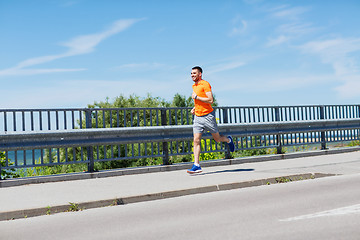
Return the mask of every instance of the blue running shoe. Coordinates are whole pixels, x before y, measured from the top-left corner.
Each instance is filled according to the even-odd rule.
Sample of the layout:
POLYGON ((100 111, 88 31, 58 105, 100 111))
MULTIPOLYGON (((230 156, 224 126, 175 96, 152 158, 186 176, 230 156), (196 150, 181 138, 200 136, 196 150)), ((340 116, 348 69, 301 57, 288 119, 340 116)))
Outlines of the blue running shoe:
POLYGON ((189 169, 188 168, 187 173, 193 174, 191 173, 201 173, 202 171, 201 167, 199 166, 197 166, 194 164, 191 169, 189 169))
POLYGON ((231 140, 230 141, 228 144, 229 148, 231 152, 234 152, 235 148, 234 141, 233 143, 233 138, 230 136, 227 137, 231 140))

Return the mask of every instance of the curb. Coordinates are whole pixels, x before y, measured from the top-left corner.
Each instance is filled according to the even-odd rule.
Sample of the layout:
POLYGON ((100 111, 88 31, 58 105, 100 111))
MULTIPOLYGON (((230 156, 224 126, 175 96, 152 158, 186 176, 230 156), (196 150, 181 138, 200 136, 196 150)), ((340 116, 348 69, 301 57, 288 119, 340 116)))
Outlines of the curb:
MULTIPOLYGON (((114 170, 108 170, 91 173, 86 172, 80 173, 63 174, 48 176, 43 176, 23 178, 0 180, 0 188, 18 186, 29 184, 37 184, 42 183, 66 181, 83 180, 97 178, 110 177, 139 174, 151 173, 169 171, 183 170, 191 167, 193 163, 179 163, 179 164, 160 166, 153 166, 130 168, 114 170)), ((238 164, 259 162, 291 159, 332 154, 348 153, 349 152, 360 151, 360 147, 348 147, 344 148, 340 148, 321 150, 302 152, 298 152, 282 154, 256 156, 233 159, 203 161, 201 164, 205 167, 222 166, 238 164)))
POLYGON ((0 221, 4 221, 38 216, 51 215, 57 213, 82 210, 96 208, 114 206, 135 203, 158 200, 197 194, 245 188, 273 184, 296 181, 318 178, 333 176, 337 174, 309 173, 304 174, 300 174, 268 178, 266 179, 254 180, 243 182, 228 183, 187 189, 162 192, 119 198, 99 200, 95 201, 78 203, 70 203, 66 205, 50 206, 40 208, 20 210, 0 213, 0 221))

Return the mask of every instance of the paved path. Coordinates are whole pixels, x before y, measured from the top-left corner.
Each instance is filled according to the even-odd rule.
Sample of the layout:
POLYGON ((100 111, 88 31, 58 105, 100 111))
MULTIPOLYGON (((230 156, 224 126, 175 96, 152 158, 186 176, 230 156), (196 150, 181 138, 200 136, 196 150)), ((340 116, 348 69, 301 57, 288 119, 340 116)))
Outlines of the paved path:
MULTIPOLYGON (((278 181, 286 181, 289 177, 293 180, 300 180, 306 178, 348 174, 360 173, 360 151, 344 153, 323 155, 319 156, 301 157, 289 154, 285 160, 263 161, 257 162, 260 158, 247 158, 230 162, 226 160, 209 163, 209 168, 204 165, 202 174, 192 175, 187 174, 185 169, 173 171, 164 171, 142 174, 138 174, 79 180, 42 183, 0 188, 0 220, 14 219, 55 213, 68 210, 71 205, 86 209, 105 206, 125 204, 186 195, 199 193, 210 192, 269 184, 278 181)), ((186 168, 190 165, 173 166, 173 168, 186 168)), ((272 160, 269 155, 267 160, 272 160)), ((307 155, 317 155, 309 153, 307 155)))
POLYGON ((153 240, 163 239, 170 240, 196 239, 217 240, 235 239, 248 240, 280 240, 284 239, 299 240, 309 239, 344 240, 359 240, 360 232, 359 224, 360 220, 360 193, 358 185, 360 181, 360 174, 350 174, 282 184, 277 184, 224 191, 220 191, 159 200, 111 207, 96 208, 74 213, 72 212, 0 222, 0 239, 19 240, 29 239, 44 240, 80 240, 117 239, 136 240, 140 239, 153 240))

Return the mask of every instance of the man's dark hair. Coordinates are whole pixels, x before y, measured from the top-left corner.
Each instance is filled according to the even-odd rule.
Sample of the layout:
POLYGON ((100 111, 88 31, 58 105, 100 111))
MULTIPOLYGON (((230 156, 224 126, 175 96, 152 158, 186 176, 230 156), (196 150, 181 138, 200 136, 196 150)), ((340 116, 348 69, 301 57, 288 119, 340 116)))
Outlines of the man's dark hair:
POLYGON ((192 68, 192 70, 196 70, 195 69, 202 73, 203 72, 201 67, 197 66, 196 66, 192 68))

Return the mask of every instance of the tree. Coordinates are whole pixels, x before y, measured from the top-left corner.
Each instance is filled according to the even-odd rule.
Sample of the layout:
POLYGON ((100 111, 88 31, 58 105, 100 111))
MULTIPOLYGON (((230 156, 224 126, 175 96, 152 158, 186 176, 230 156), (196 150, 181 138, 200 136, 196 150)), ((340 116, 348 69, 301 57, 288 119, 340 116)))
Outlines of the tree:
POLYGON ((193 101, 191 97, 191 96, 187 98, 186 97, 186 96, 181 95, 177 93, 173 98, 173 100, 171 106, 174 107, 192 107, 193 105, 193 101))
POLYGON ((153 97, 148 92, 147 97, 146 97, 142 99, 138 96, 134 94, 130 95, 129 97, 125 97, 125 96, 121 94, 121 95, 115 98, 113 102, 109 102, 109 98, 106 98, 105 102, 101 101, 99 102, 95 102, 92 104, 88 104, 88 108, 139 108, 160 107, 170 107, 171 104, 165 100, 160 98, 161 97, 153 97))
MULTIPOLYGON (((138 96, 133 94, 128 97, 121 95, 115 98, 113 102, 109 102, 108 98, 103 102, 96 102, 87 106, 90 108, 130 108, 128 111, 112 111, 105 110, 100 113, 93 112, 92 122, 91 123, 93 128, 99 126, 107 128, 114 126, 120 127, 137 126, 149 126, 151 121, 153 125, 160 125, 165 123, 160 122, 162 112, 155 110, 153 111, 148 108, 189 108, 193 106, 193 101, 191 97, 187 97, 179 94, 175 94, 172 101, 168 102, 160 97, 154 97, 149 94, 144 98, 138 96), (142 111, 137 108, 144 108, 142 111), (131 108, 136 108, 133 111, 131 108)), ((146 156, 146 153, 161 154, 159 152, 162 147, 162 143, 144 143, 140 144, 124 144, 113 146, 105 146, 93 147, 94 157, 98 159, 109 159, 123 157, 142 156, 146 156)), ((162 158, 152 158, 140 157, 132 160, 119 160, 98 162, 94 164, 96 169, 108 169, 162 164, 162 158)), ((181 124, 192 124, 192 118, 189 110, 183 109, 171 109, 166 111, 166 125, 181 124)), ((189 144, 184 145, 186 151, 189 150, 189 144)), ((85 127, 85 121, 81 124, 85 127)), ((177 145, 173 143, 173 148, 177 145)))

